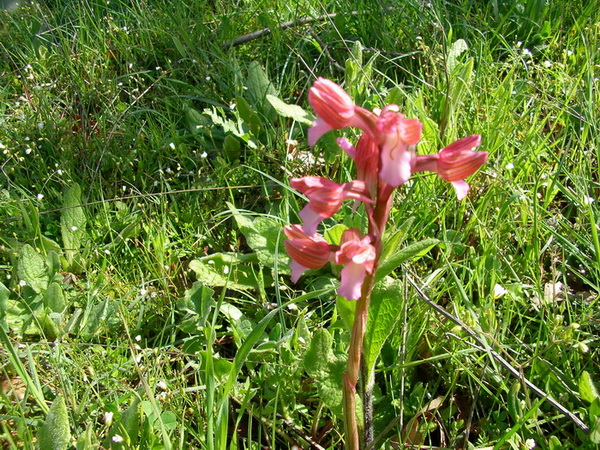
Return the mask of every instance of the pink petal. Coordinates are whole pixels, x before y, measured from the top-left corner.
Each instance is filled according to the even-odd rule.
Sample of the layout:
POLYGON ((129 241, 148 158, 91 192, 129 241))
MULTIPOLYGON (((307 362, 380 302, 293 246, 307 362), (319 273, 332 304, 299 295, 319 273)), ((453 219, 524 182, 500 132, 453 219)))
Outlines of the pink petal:
POLYGON ((454 181, 450 183, 453 185, 457 196, 457 198, 459 201, 463 199, 467 195, 469 188, 469 184, 464 181, 454 181))
POLYGON ((333 129, 332 127, 326 124, 322 119, 318 118, 313 122, 313 126, 308 129, 308 143, 310 147, 314 146, 319 139, 325 134, 333 129))
POLYGON ((338 294, 349 300, 358 300, 361 296, 362 285, 367 273, 363 264, 349 263, 341 270, 341 281, 340 286, 337 290, 338 294))

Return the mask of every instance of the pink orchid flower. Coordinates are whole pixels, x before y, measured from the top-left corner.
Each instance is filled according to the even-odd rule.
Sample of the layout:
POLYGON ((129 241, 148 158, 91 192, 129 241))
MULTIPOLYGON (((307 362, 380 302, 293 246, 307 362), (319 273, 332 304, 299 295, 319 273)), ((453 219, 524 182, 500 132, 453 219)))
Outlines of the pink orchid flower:
POLYGON ((318 235, 307 236, 299 225, 284 226, 284 231, 288 239, 284 243, 288 254, 292 259, 290 266, 292 270, 291 278, 292 282, 297 282, 301 275, 308 269, 318 269, 334 259, 332 248, 322 236, 318 235))
POLYGON ((368 236, 361 238, 360 232, 356 229, 349 229, 343 232, 340 249, 335 254, 335 260, 336 264, 345 265, 341 272, 341 281, 338 290, 338 294, 349 300, 358 300, 361 296, 363 282, 367 275, 373 273, 376 255, 376 251, 371 242, 372 238, 368 236))
POLYGON ((337 129, 342 129, 348 127, 356 127, 364 129, 370 132, 371 125, 368 122, 373 122, 372 113, 362 108, 356 106, 348 94, 337 84, 330 80, 319 77, 309 90, 308 100, 311 105, 317 114, 317 118, 314 122, 312 127, 308 131, 308 142, 311 147, 314 146, 318 139, 330 130, 337 129))
POLYGON ((369 196, 369 192, 363 180, 354 180, 350 182, 339 184, 322 177, 311 176, 300 178, 295 178, 290 180, 290 184, 293 188, 306 195, 309 199, 309 203, 300 211, 299 215, 303 222, 303 229, 306 235, 313 235, 321 221, 331 217, 340 209, 341 205, 345 199, 354 199, 365 203, 372 204, 373 202, 369 196))
POLYGON ((471 151, 480 145, 481 141, 481 136, 477 135, 471 135, 458 140, 441 150, 438 154, 417 156, 413 168, 413 172, 428 171, 436 172, 442 179, 451 183, 455 190, 458 200, 462 200, 468 193, 469 185, 463 180, 475 172, 487 161, 488 153, 484 151, 471 151))
POLYGON ((403 114, 399 114, 394 111, 397 107, 394 105, 390 105, 382 110, 377 125, 378 136, 380 141, 380 150, 381 165, 379 173, 380 178, 394 188, 405 183, 410 178, 413 161, 415 157, 415 145, 420 141, 422 125, 417 119, 405 119, 403 114))

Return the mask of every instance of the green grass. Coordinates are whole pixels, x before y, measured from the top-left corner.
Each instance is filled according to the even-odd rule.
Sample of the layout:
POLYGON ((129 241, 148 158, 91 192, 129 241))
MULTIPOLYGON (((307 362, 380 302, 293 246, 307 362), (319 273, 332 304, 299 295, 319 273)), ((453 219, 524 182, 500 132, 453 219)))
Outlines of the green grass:
MULTIPOLYGON (((309 150, 305 125, 277 115, 263 95, 270 92, 286 102, 307 107, 307 89, 318 75, 343 83, 357 103, 373 108, 394 101, 406 115, 424 122, 423 153, 430 153, 467 134, 481 134, 490 160, 472 180, 469 198, 458 204, 450 187, 433 176, 419 176, 399 193, 392 211, 390 232, 412 218, 405 243, 436 237, 441 244, 403 267, 432 299, 460 318, 531 381, 577 415, 594 431, 587 436, 547 402, 542 402, 471 341, 466 333, 424 304, 398 270, 400 317, 383 350, 376 370, 375 425, 382 449, 413 442, 428 446, 522 448, 532 438, 540 448, 594 448, 599 439, 600 409, 585 379, 600 380, 598 336, 600 331, 599 146, 600 11, 590 2, 547 2, 409 1, 389 10, 383 2, 284 2, 277 0, 237 2, 86 1, 28 3, 0 14, 0 308, 1 343, 0 439, 5 448, 32 447, 47 417, 67 421, 68 441, 73 448, 272 448, 343 447, 341 416, 336 411, 336 379, 312 369, 306 356, 316 331, 325 327, 333 338, 331 361, 344 357, 350 335, 335 297, 336 275, 329 267, 308 273, 298 284, 290 284, 281 225, 295 222, 304 201, 288 187, 288 177, 315 174, 346 181, 352 178, 352 165, 330 138, 309 150), (247 33, 270 26, 272 34, 230 49, 222 45, 247 33), (278 23, 336 12, 338 16, 279 31, 278 23), (65 399, 66 415, 51 407, 60 397, 65 399), (352 46, 357 40, 363 45, 361 62, 352 46)), ((361 226, 348 204, 325 228, 340 224, 361 226)))

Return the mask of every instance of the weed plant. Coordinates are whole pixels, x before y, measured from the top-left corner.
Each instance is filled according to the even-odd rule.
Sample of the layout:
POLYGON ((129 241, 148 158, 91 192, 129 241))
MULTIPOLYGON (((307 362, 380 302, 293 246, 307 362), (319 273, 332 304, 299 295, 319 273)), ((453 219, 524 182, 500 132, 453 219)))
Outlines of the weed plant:
MULTIPOLYGON (((424 123, 421 153, 431 153, 462 136, 480 133, 491 158, 472 183, 469 198, 458 204, 447 184, 423 175, 406 187, 393 208, 391 227, 406 244, 432 238, 437 244, 413 258, 392 275, 400 307, 376 370, 375 417, 377 448, 399 448, 410 444, 446 448, 593 448, 600 440, 600 401, 594 384, 600 379, 598 337, 600 329, 599 142, 600 12, 594 2, 494 1, 295 1, 60 1, 30 2, 0 12, 0 439, 5 448, 332 448, 343 448, 340 384, 349 337, 346 302, 336 302, 334 276, 328 266, 291 285, 281 226, 299 221, 294 215, 305 202, 286 183, 290 176, 316 175, 351 180, 352 165, 329 138, 311 150, 306 143, 308 88, 318 75, 343 83, 357 103, 372 108, 395 102, 405 114, 424 123), (407 274, 435 301, 463 321, 530 380, 586 422, 588 434, 513 378, 461 329, 438 315, 412 290, 407 274), (266 27, 271 33, 236 46, 232 40, 266 27), (283 30, 278 24, 310 17, 283 30)), ((349 207, 325 223, 327 237, 335 240, 337 223, 355 227, 349 207)))

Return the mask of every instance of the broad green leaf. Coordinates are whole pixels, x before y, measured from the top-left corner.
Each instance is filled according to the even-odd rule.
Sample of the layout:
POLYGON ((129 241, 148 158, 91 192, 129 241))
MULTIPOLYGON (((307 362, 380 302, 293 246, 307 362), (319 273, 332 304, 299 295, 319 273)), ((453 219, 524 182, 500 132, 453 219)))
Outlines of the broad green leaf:
POLYGON ((579 380, 579 391, 581 398, 590 403, 594 402, 599 396, 596 386, 595 386, 591 376, 587 371, 584 371, 581 376, 579 380))
POLYGON ((222 303, 219 311, 227 318, 234 336, 234 340, 239 347, 250 334, 256 325, 242 313, 240 309, 229 303, 222 303))
POLYGON ((254 107, 256 111, 263 114, 268 119, 273 119, 275 115, 275 111, 271 105, 266 100, 267 95, 277 96, 277 92, 263 69, 258 61, 253 61, 248 68, 248 74, 246 82, 247 90, 250 102, 254 107))
POLYGON ((447 71, 450 73, 452 73, 457 65, 457 61, 461 54, 468 50, 468 46, 466 42, 462 39, 458 39, 453 43, 448 51, 446 63, 447 71))
POLYGON ((395 252, 390 252, 389 257, 381 262, 377 271, 376 280, 379 281, 389 274, 407 260, 412 259, 416 260, 428 253, 433 247, 439 243, 439 240, 435 239, 427 239, 411 244, 395 252))
POLYGON ((293 105, 285 103, 284 101, 273 95, 268 94, 266 97, 267 100, 275 110, 279 116, 290 118, 300 123, 304 123, 308 125, 312 125, 314 119, 312 115, 308 112, 298 105, 293 105))
POLYGON ((177 325, 182 331, 190 333, 203 328, 207 319, 215 304, 213 297, 215 291, 205 286, 201 281, 195 281, 191 289, 186 290, 184 298, 178 301, 177 306, 179 310, 185 311, 192 316, 191 319, 191 327, 185 326, 188 320, 184 319, 183 324, 177 325))
POLYGON ((589 435, 590 441, 595 444, 600 444, 600 416, 596 416, 591 419, 591 423, 589 435))
POLYGON ((42 450, 61 450, 69 447, 71 438, 69 422, 68 411, 63 397, 59 396, 55 400, 49 410, 45 421, 38 433, 38 447, 42 450))
POLYGON ((339 245, 341 241, 341 238, 344 232, 348 227, 342 224, 337 224, 330 228, 325 231, 324 237, 329 244, 335 245, 339 245))
POLYGON ((310 345, 304 357, 304 366, 309 375, 314 378, 319 397, 331 411, 339 417, 343 417, 342 403, 343 395, 343 375, 345 371, 346 358, 340 355, 335 355, 332 349, 333 342, 333 338, 327 330, 323 329, 319 329, 314 332, 310 345))
POLYGON ((230 203, 226 203, 233 215, 240 230, 246 239, 246 243, 256 254, 260 263, 265 266, 273 269, 275 265, 276 258, 279 274, 290 274, 289 259, 283 243, 285 238, 282 225, 279 221, 263 216, 253 218, 240 212, 230 203))
POLYGON ((177 417, 173 412, 169 411, 166 411, 161 414, 160 419, 162 421, 163 425, 166 430, 173 430, 177 428, 177 417))
MULTIPOLYGON (((260 117, 252 108, 246 100, 242 97, 236 97, 235 102, 236 100, 237 110, 241 118, 244 122, 249 128, 251 132, 254 136, 258 136, 262 132, 263 125, 262 121, 260 117)), ((270 95, 267 95, 267 99, 269 99, 270 95)))
POLYGON ((63 197, 63 204, 64 208, 61 214, 61 232, 66 260, 70 270, 73 271, 73 266, 75 255, 77 255, 81 246, 81 240, 85 232, 86 220, 84 212, 81 206, 81 189, 79 185, 75 183, 66 190, 63 197))
POLYGON ((51 282, 48 287, 44 295, 43 300, 44 306, 53 312, 59 313, 63 312, 66 306, 65 296, 64 295, 63 290, 60 284, 56 282, 51 282))
POLYGON ((61 267, 60 258, 58 253, 54 251, 49 251, 46 258, 48 270, 49 280, 53 280, 57 274, 62 278, 62 276, 58 273, 61 271, 61 267))
POLYGON ((45 262, 43 257, 32 248, 29 244, 24 244, 20 251, 17 271, 20 281, 23 281, 32 289, 37 293, 39 293, 46 289, 48 282, 48 277, 45 262))
POLYGON ((337 310, 345 325, 348 330, 352 330, 354 321, 356 306, 357 301, 351 301, 344 298, 338 295, 336 303, 337 310))
POLYGON ((10 292, 3 283, 0 282, 0 326, 4 326, 4 318, 6 314, 6 312, 8 308, 8 301, 10 292))
POLYGON ((375 367, 378 358, 385 343, 391 334, 401 314, 405 299, 403 299, 403 283, 399 280, 390 280, 390 284, 378 283, 372 292, 368 315, 367 329, 365 335, 363 352, 366 366, 370 375, 375 367))
POLYGON ((206 115, 191 107, 186 105, 184 108, 184 113, 185 119, 189 132, 195 135, 200 133, 201 134, 210 134, 209 129, 214 125, 210 118, 206 115))
MULTIPOLYGON (((255 289, 259 289, 259 277, 257 272, 258 268, 252 259, 256 260, 256 256, 252 255, 241 255, 230 253, 218 253, 190 261, 189 268, 196 273, 197 280, 210 287, 226 287, 239 290, 255 289)), ((270 285, 272 282, 272 278, 264 281, 270 285)), ((267 278, 261 274, 260 278, 267 278)))

